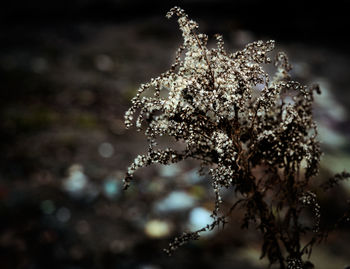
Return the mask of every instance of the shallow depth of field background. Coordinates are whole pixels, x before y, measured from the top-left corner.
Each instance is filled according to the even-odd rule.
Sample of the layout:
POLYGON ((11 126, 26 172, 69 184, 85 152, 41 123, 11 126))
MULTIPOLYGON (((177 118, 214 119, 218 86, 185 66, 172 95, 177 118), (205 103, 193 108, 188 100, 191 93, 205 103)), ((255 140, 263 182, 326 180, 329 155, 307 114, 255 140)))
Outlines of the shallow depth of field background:
MULTIPOLYGON (((216 33, 223 34, 227 49, 231 51, 243 48, 246 43, 260 39, 276 41, 276 51, 285 51, 294 67, 292 77, 305 84, 319 83, 323 94, 316 97, 314 115, 317 120, 324 154, 319 178, 313 181, 317 185, 332 174, 350 168, 350 55, 348 42, 349 24, 345 1, 325 1, 306 6, 302 1, 287 1, 264 4, 259 1, 156 1, 95 0, 83 1, 67 1, 12 1, 1 7, 0 30, 0 245, 0 269, 27 268, 33 269, 56 268, 72 269, 105 268, 152 269, 175 268, 266 268, 265 260, 259 261, 260 249, 259 235, 252 229, 240 231, 242 211, 234 212, 227 227, 205 235, 199 240, 185 246, 168 258, 162 251, 173 237, 186 230, 201 228, 211 221, 209 215, 213 205, 213 195, 208 178, 197 175, 196 163, 189 161, 167 167, 155 166, 138 171, 130 189, 125 192, 121 189, 121 181, 126 168, 136 155, 145 151, 147 147, 144 137, 134 129, 125 130, 122 118, 139 84, 167 70, 174 59, 175 50, 183 42, 175 19, 167 20, 164 15, 175 4, 184 8, 190 16, 200 24, 200 31, 212 36, 216 33)), ((331 234, 326 245, 316 246, 311 259, 320 269, 343 268, 350 263, 350 226, 342 226, 338 232, 331 234)), ((339 186, 332 192, 319 194, 325 226, 340 216, 350 196, 350 183, 339 186)), ((228 203, 234 200, 232 192, 226 192, 225 199, 228 203)))

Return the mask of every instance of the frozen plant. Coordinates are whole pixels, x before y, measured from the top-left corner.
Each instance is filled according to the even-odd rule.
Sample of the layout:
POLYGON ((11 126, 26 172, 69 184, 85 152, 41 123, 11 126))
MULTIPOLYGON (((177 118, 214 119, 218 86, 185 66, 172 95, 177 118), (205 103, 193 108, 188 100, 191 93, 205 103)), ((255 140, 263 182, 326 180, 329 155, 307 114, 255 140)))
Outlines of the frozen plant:
POLYGON ((319 143, 316 138, 317 130, 312 114, 313 93, 320 93, 318 86, 308 87, 292 80, 289 73, 291 66, 285 53, 278 52, 273 61, 267 56, 274 48, 274 41, 259 41, 248 44, 243 50, 232 53, 225 51, 222 36, 216 35, 217 48, 207 49, 208 36, 197 32, 198 24, 189 18, 181 8, 175 7, 168 12, 167 19, 177 15, 179 25, 184 41, 177 51, 175 61, 168 71, 140 86, 136 95, 132 100, 132 105, 125 115, 125 123, 128 129, 132 126, 135 118, 137 130, 144 130, 149 142, 149 148, 147 153, 136 157, 133 163, 129 166, 124 182, 124 188, 128 187, 136 170, 154 163, 167 165, 191 158, 199 161, 202 168, 208 168, 215 197, 215 204, 212 214, 213 222, 195 232, 185 233, 174 240, 165 251, 170 254, 177 248, 191 239, 197 239, 202 231, 214 229, 218 225, 225 224, 231 211, 238 206, 244 210, 243 228, 253 224, 263 234, 262 257, 266 256, 271 264, 278 263, 281 268, 295 269, 310 266, 310 262, 304 262, 304 254, 310 253, 312 246, 321 235, 319 228, 320 211, 315 193, 311 190, 309 180, 317 174, 321 152, 319 143), (223 212, 220 190, 232 187, 240 197, 228 212, 223 212), (186 149, 179 151, 171 148, 161 149, 157 145, 157 137, 167 135, 184 144, 186 149), (300 224, 300 214, 306 208, 310 208, 314 214, 314 224, 311 228, 300 224), (267 64, 274 64, 277 73, 272 77, 262 68, 267 64), (301 236, 311 232, 311 241, 305 245, 301 245, 301 236), (151 94, 144 94, 147 90, 151 94), (161 91, 168 93, 161 95, 161 91))

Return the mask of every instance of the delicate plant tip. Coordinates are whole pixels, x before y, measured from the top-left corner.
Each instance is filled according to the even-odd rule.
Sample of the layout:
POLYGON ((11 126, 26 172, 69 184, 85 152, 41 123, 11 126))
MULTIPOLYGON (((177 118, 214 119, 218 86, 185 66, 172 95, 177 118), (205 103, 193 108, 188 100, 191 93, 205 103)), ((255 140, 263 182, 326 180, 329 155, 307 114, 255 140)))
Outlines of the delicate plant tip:
POLYGON ((299 259, 292 258, 288 258, 287 261, 287 269, 303 269, 303 266, 301 260, 299 259))
MULTIPOLYGON (((199 160, 201 167, 207 167, 211 178, 211 183, 215 197, 212 215, 214 221, 196 232, 185 233, 175 239, 165 251, 169 256, 175 250, 190 240, 197 240, 200 233, 225 224, 230 213, 238 204, 245 211, 242 228, 254 224, 263 235, 262 257, 267 257, 271 264, 279 262, 280 268, 292 269, 303 268, 302 256, 306 253, 311 253, 311 247, 315 241, 314 236, 309 243, 302 247, 300 241, 302 235, 313 229, 318 232, 320 212, 315 193, 310 191, 309 182, 317 173, 321 152, 317 137, 317 128, 312 116, 313 92, 321 93, 318 86, 307 87, 291 79, 290 72, 292 68, 285 53, 278 52, 273 63, 277 72, 271 77, 264 69, 265 64, 271 64, 272 60, 268 55, 275 47, 275 41, 259 41, 248 44, 242 50, 232 53, 225 51, 223 37, 216 34, 217 47, 211 49, 207 48, 208 37, 204 34, 197 33, 198 24, 189 18, 182 8, 174 7, 166 15, 167 19, 177 15, 179 27, 182 33, 183 43, 176 52, 175 60, 170 69, 159 76, 140 86, 130 108, 125 114, 125 124, 129 129, 134 123, 138 130, 143 130, 149 142, 149 149, 147 153, 137 156, 128 169, 124 182, 125 190, 129 185, 137 169, 156 163, 167 165, 187 159, 199 160), (221 192, 223 188, 232 188, 243 197, 227 212, 222 212, 223 199, 221 192), (181 151, 169 148, 161 149, 157 147, 157 137, 167 135, 185 144, 185 149, 181 151), (305 207, 311 208, 315 216, 315 227, 306 227, 299 223, 301 213, 305 207), (252 170, 259 166, 265 173, 257 178, 252 170), (287 253, 292 259, 284 258, 287 253), (168 94, 161 95, 162 90, 168 94)), ((335 179, 328 184, 334 184, 339 180, 335 179)), ((339 179, 349 174, 342 174, 339 179)))

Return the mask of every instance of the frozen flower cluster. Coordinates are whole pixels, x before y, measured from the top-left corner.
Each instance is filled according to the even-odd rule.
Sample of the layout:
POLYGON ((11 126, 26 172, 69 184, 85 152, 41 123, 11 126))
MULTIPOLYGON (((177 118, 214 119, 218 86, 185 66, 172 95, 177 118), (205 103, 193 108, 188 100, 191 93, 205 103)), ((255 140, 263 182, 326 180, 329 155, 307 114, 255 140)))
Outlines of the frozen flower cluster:
POLYGON ((320 153, 318 144, 315 138, 317 133, 312 117, 313 90, 317 88, 303 86, 291 80, 288 72, 291 68, 286 55, 282 53, 277 54, 275 64, 277 71, 272 81, 261 65, 271 63, 271 59, 267 55, 274 47, 274 41, 260 41, 249 44, 241 51, 229 54, 224 50, 222 37, 217 35, 217 48, 210 49, 206 48, 208 36, 196 33, 197 23, 189 19, 182 9, 175 7, 167 14, 168 19, 176 13, 185 43, 178 50, 175 61, 170 70, 140 87, 137 94, 132 100, 132 105, 125 115, 126 127, 132 127, 133 118, 137 116, 136 125, 140 131, 145 120, 145 133, 150 142, 149 153, 138 156, 129 168, 125 183, 126 188, 136 169, 155 163, 169 164, 188 158, 198 159, 205 165, 209 165, 215 182, 216 190, 232 184, 234 178, 236 183, 246 168, 261 165, 270 165, 282 168, 295 169, 300 168, 302 159, 306 161, 306 174, 310 177, 317 173, 317 165, 320 153), (181 152, 170 149, 156 149, 156 138, 166 134, 185 143, 187 149, 181 152), (141 95, 146 91, 152 91, 153 97, 141 95), (160 97, 160 91, 167 91, 167 97, 160 97))
MULTIPOLYGON (((301 258, 299 239, 294 231, 297 227, 298 209, 304 207, 305 192, 302 188, 308 185, 309 179, 317 174, 320 155, 316 126, 312 118, 313 93, 320 91, 317 86, 308 87, 292 80, 289 73, 292 68, 285 53, 276 53, 273 61, 269 56, 275 45, 274 41, 259 41, 248 44, 242 50, 230 53, 225 50, 222 36, 216 35, 217 47, 207 48, 208 36, 197 32, 198 24, 189 18, 181 8, 175 7, 168 12, 167 17, 177 16, 179 25, 183 38, 183 44, 178 48, 174 62, 168 71, 140 86, 130 108, 125 115, 125 123, 128 128, 135 124, 139 131, 143 130, 149 141, 149 149, 147 153, 138 156, 129 167, 124 182, 124 187, 127 188, 137 169, 156 163, 167 165, 190 158, 200 161, 202 167, 207 167, 211 176, 213 189, 216 196, 213 214, 214 224, 223 223, 221 208, 222 200, 220 193, 223 188, 231 188, 247 197, 242 203, 247 209, 246 218, 260 223, 259 228, 267 239, 262 250, 269 258, 271 263, 278 262, 282 265, 286 261, 283 257, 282 245, 297 259, 301 258), (169 148, 161 149, 157 144, 157 138, 166 135, 186 145, 182 151, 169 148), (276 73, 270 76, 264 68, 269 64, 275 65, 276 73), (271 205, 264 199, 270 191, 270 203, 276 207, 276 215, 270 212, 271 205), (263 168, 265 172, 257 178, 253 171, 257 167, 263 168), (286 221, 282 224, 274 224, 276 219, 284 216, 286 221), (286 207, 287 213, 277 217, 286 207), (285 224, 285 231, 281 228, 285 224)), ((174 250, 185 241, 178 240, 169 247, 174 250)), ((198 232, 186 235, 182 238, 197 238, 198 232)), ((206 229, 214 229, 213 225, 208 225, 206 229)))

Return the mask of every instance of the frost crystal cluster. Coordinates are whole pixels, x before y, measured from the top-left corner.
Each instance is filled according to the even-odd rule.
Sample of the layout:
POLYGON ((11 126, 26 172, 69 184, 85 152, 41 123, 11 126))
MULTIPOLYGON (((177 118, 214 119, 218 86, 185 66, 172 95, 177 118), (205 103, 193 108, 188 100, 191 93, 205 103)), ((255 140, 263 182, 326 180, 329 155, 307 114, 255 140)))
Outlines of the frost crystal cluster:
POLYGON ((144 130, 149 142, 149 149, 146 154, 138 156, 129 167, 124 182, 126 189, 136 170, 154 163, 171 164, 190 158, 200 161, 201 166, 208 169, 216 198, 212 216, 213 223, 194 233, 185 233, 170 244, 167 253, 171 252, 188 240, 197 238, 200 232, 225 223, 229 212, 222 212, 223 199, 220 194, 222 189, 232 187, 242 198, 232 208, 238 205, 245 209, 243 227, 254 223, 264 237, 263 256, 267 256, 271 263, 279 263, 282 269, 287 267, 287 260, 291 260, 299 266, 309 246, 302 248, 299 240, 304 228, 297 222, 302 209, 317 203, 315 196, 307 187, 310 178, 317 174, 319 160, 321 152, 316 137, 316 126, 312 118, 313 93, 319 90, 317 86, 308 87, 290 79, 291 66, 284 52, 276 53, 273 61, 267 56, 274 48, 274 41, 259 41, 248 44, 244 49, 230 54, 225 50, 222 36, 216 35, 217 47, 207 48, 208 35, 197 33, 198 24, 187 16, 182 9, 175 7, 168 12, 167 17, 177 16, 179 25, 184 41, 177 51, 174 63, 168 71, 140 86, 136 95, 132 100, 132 105, 125 115, 125 123, 128 128, 135 123, 138 130, 144 130), (157 137, 167 135, 184 144, 186 148, 181 151, 170 148, 160 149, 157 145, 157 137), (271 76, 263 68, 268 64, 273 64, 276 69, 275 75, 271 76))

